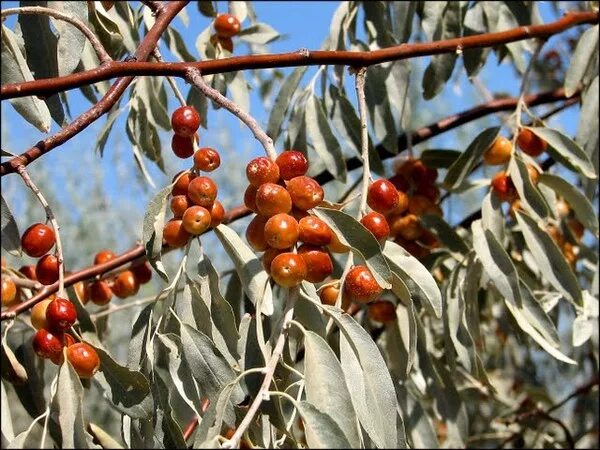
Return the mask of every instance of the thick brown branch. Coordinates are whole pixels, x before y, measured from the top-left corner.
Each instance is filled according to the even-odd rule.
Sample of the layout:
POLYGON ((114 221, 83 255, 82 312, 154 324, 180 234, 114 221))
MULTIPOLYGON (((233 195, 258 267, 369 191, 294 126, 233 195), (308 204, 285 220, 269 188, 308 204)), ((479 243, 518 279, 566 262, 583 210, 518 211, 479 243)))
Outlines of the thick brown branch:
MULTIPOLYGON (((493 113, 514 109, 518 100, 517 98, 507 98, 492 101, 450 116, 413 132, 412 137, 413 143, 419 143, 469 122, 493 113)), ((65 287, 71 286, 77 282, 93 278, 145 256, 144 246, 139 245, 113 260, 101 265, 92 266, 65 277, 65 287)), ((58 283, 46 287, 25 302, 7 309, 1 313, 0 320, 9 319, 30 308, 36 303, 57 291, 58 283)), ((563 90, 559 89, 554 91, 526 96, 524 100, 527 105, 531 107, 537 105, 559 101, 565 98, 563 90)), ((244 206, 238 206, 229 210, 224 217, 223 223, 227 224, 249 215, 251 211, 244 206)), ((355 169, 362 165, 361 159, 355 157, 347 160, 346 165, 349 171, 355 169)), ((329 172, 324 172, 315 177, 321 185, 333 179, 329 172)), ((389 152, 381 146, 376 146, 377 151, 382 159, 390 158, 396 155, 389 152)), ((406 149, 408 139, 406 135, 401 135, 398 141, 398 153, 406 149)), ((568 102, 575 102, 573 98, 568 102)))
MULTIPOLYGON (((0 175, 15 172, 19 166, 25 166, 41 156, 67 141, 82 131, 114 106, 135 77, 130 76, 118 79, 99 102, 57 133, 40 142, 22 154, 2 164, 0 170, 0 175)), ((161 9, 154 25, 148 32, 135 53, 135 57, 138 61, 147 59, 151 53, 160 37, 169 24, 177 14, 188 2, 184 1, 171 2, 161 9)))
POLYGON ((34 95, 48 96, 56 93, 120 76, 165 75, 184 77, 188 69, 193 68, 200 70, 203 75, 251 69, 321 65, 344 65, 356 67, 365 67, 379 63, 416 57, 463 51, 475 48, 491 47, 531 38, 545 38, 562 32, 574 26, 587 23, 598 23, 599 12, 569 12, 557 21, 546 24, 524 26, 505 31, 431 42, 406 44, 372 51, 300 51, 280 54, 252 55, 189 63, 129 62, 113 62, 98 68, 61 77, 6 85, 1 88, 0 99, 6 99, 34 95))

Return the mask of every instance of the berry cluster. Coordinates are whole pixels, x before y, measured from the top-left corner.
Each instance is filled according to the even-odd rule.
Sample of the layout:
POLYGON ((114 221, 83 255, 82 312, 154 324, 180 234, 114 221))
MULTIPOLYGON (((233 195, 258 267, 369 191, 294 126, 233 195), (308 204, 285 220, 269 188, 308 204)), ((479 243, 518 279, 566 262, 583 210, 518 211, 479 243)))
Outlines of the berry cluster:
POLYGON ((67 347, 67 358, 81 378, 91 378, 99 369, 100 361, 97 353, 93 347, 83 342, 77 343, 71 334, 66 332, 74 324, 77 318, 76 308, 68 299, 57 297, 53 299, 46 299, 36 304, 31 310, 31 323, 37 331, 33 337, 32 342, 35 353, 40 357, 50 360, 57 365, 63 362, 63 348, 67 347))
POLYGON ((239 20, 234 16, 230 14, 220 14, 215 19, 213 25, 216 34, 211 35, 210 40, 211 44, 216 47, 217 45, 231 53, 234 47, 232 37, 238 34, 241 28, 239 20))
POLYGON ((324 191, 317 181, 305 175, 308 170, 308 161, 302 153, 291 150, 282 152, 274 162, 265 157, 258 157, 248 163, 246 173, 249 184, 244 194, 244 205, 257 214, 249 224, 246 233, 246 238, 251 247, 258 252, 264 252, 262 258, 263 266, 276 283, 284 287, 294 287, 304 280, 316 283, 324 281, 333 271, 333 264, 327 246, 331 244, 335 235, 325 222, 308 212, 323 201, 324 191))
POLYGON ((163 237, 167 244, 175 248, 185 246, 192 235, 200 235, 210 228, 219 225, 223 219, 224 209, 220 202, 216 200, 218 188, 216 183, 210 177, 204 176, 199 176, 199 172, 212 172, 220 166, 220 155, 214 148, 206 147, 194 151, 194 141, 198 140, 197 131, 200 125, 200 116, 194 108, 189 106, 183 106, 174 111, 171 121, 174 134, 172 144, 173 151, 179 158, 188 158, 193 156, 193 170, 179 172, 173 179, 172 197, 170 203, 170 208, 174 217, 166 223, 163 230, 163 237))

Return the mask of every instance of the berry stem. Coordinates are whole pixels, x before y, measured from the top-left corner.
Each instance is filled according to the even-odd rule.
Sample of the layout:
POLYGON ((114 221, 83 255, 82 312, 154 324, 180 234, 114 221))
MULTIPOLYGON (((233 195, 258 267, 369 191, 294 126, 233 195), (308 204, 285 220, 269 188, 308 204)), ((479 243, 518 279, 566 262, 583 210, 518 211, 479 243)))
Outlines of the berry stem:
POLYGON ((369 158, 368 138, 367 119, 367 109, 364 88, 365 87, 366 67, 362 67, 356 72, 355 79, 355 87, 357 95, 361 128, 361 153, 363 165, 362 184, 361 200, 359 210, 359 218, 363 216, 366 212, 367 202, 367 194, 371 178, 369 158))
MULTIPOLYGON (((181 92, 178 87, 174 79, 170 76, 165 76, 174 93, 181 106, 186 106, 187 103, 181 92)), ((155 59, 159 62, 164 62, 162 56, 158 47, 155 47, 152 54, 155 59)))
POLYGON ((54 214, 47 201, 39 189, 31 179, 25 167, 26 166, 19 166, 18 170, 17 170, 24 182, 31 190, 35 195, 44 209, 48 220, 51 224, 55 235, 56 245, 56 254, 58 262, 59 275, 58 284, 58 291, 57 293, 59 297, 66 297, 64 287, 64 263, 62 245, 59 232, 59 226, 54 214))
POLYGON ((255 137, 262 145, 267 156, 273 161, 275 161, 277 154, 272 140, 265 132, 254 118, 247 113, 241 110, 240 107, 207 84, 202 77, 198 69, 191 68, 186 71, 186 79, 195 87, 207 97, 214 101, 228 110, 242 121, 252 132, 255 137))

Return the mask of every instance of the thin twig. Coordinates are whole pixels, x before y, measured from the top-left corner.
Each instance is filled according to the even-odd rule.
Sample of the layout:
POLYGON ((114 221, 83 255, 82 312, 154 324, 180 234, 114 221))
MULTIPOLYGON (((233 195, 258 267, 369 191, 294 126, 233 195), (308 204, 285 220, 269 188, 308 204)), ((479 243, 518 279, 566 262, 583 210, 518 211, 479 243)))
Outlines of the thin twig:
POLYGON ((25 6, 23 7, 11 8, 0 11, 0 16, 3 18, 15 14, 34 15, 32 14, 46 15, 65 22, 69 23, 79 29, 89 41, 97 55, 101 64, 107 64, 113 61, 113 60, 100 41, 88 26, 84 22, 77 18, 54 9, 38 6, 25 6))
POLYGON ((239 106, 224 96, 218 91, 210 87, 204 80, 199 70, 195 69, 190 69, 186 71, 186 79, 195 87, 207 97, 211 99, 228 110, 242 121, 252 132, 255 137, 262 145, 267 156, 274 161, 277 156, 272 139, 264 132, 256 120, 252 116, 241 110, 239 106))
POLYGON ((371 178, 369 158, 368 133, 367 124, 367 109, 364 88, 367 67, 363 67, 356 72, 355 79, 355 87, 357 95, 360 121, 361 135, 361 154, 363 166, 361 193, 361 197, 359 209, 359 218, 366 214, 367 200, 367 195, 371 178))
POLYGON ((48 220, 52 226, 55 235, 56 247, 55 253, 58 261, 58 297, 66 297, 64 287, 64 261, 62 245, 59 230, 59 226, 54 214, 47 201, 39 189, 31 179, 27 171, 24 166, 21 166, 18 171, 24 182, 32 191, 44 209, 48 220))
MULTIPOLYGON (((186 106, 187 103, 181 92, 178 87, 174 79, 170 76, 166 76, 166 78, 181 106, 186 106)), ((153 56, 158 62, 163 62, 163 58, 157 46, 153 51, 153 56)))

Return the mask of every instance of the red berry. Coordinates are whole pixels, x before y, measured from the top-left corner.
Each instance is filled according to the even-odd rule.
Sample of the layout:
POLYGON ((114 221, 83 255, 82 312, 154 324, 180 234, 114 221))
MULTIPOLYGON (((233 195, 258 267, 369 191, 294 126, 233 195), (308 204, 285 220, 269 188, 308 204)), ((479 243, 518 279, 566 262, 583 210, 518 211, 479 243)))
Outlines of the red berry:
POLYGON ((256 206, 258 211, 261 215, 269 217, 281 213, 287 213, 291 211, 292 207, 292 199, 289 192, 283 187, 277 184, 271 183, 263 183, 258 189, 256 195, 256 206))
POLYGON ((370 319, 379 322, 389 322, 395 320, 396 316, 395 306, 389 301, 378 300, 373 302, 368 305, 367 313, 370 319))
POLYGON ((398 191, 390 181, 383 179, 378 179, 369 186, 367 196, 367 202, 370 208, 383 214, 393 211, 399 204, 399 200, 398 191))
POLYGON ((507 163, 510 159, 512 152, 513 148, 512 144, 510 140, 503 136, 498 136, 490 146, 485 152, 483 156, 485 164, 490 165, 499 165, 507 163))
POLYGON ((147 283, 151 280, 152 276, 152 268, 149 263, 146 261, 142 263, 134 266, 131 269, 140 285, 147 283))
POLYGON ((174 154, 180 158, 185 159, 191 157, 194 153, 194 140, 198 141, 198 135, 197 133, 193 136, 183 136, 176 134, 173 135, 171 145, 172 150, 174 154))
POLYGON ((201 206, 192 206, 186 210, 182 218, 182 223, 185 230, 190 234, 197 235, 204 233, 210 226, 211 218, 210 212, 205 208, 201 206))
POLYGON ((280 176, 283 180, 289 180, 295 177, 305 175, 308 170, 308 161, 302 152, 289 150, 290 151, 285 151, 278 155, 275 161, 279 168, 280 176))
POLYGON ((194 165, 195 169, 200 171, 209 172, 213 171, 220 166, 220 156, 218 152, 214 149, 209 147, 204 147, 196 151, 194 155, 194 165))
POLYGON ((290 251, 290 249, 279 249, 271 247, 267 247, 262 256, 262 261, 263 267, 266 272, 270 274, 271 264, 275 257, 282 253, 286 253, 290 251))
POLYGON ((21 240, 21 247, 26 254, 31 257, 39 257, 47 253, 54 246, 55 240, 55 235, 53 229, 46 225, 41 223, 36 223, 27 228, 23 234, 21 240))
POLYGON ((54 283, 58 280, 59 276, 59 266, 57 257, 53 255, 47 254, 38 260, 36 267, 36 276, 39 282, 45 285, 50 285, 54 283))
POLYGON ((378 241, 385 241, 389 237, 390 233, 390 228, 385 216, 377 212, 370 212, 363 217, 360 222, 373 234, 378 241))
POLYGON ((33 265, 25 265, 20 268, 19 271, 21 273, 30 280, 37 281, 37 277, 35 273, 35 266, 33 265))
POLYGON ((221 203, 216 199, 210 211, 211 219, 210 227, 212 228, 216 227, 221 224, 224 218, 225 211, 221 203))
POLYGON ((293 206, 301 210, 308 210, 317 206, 323 201, 324 195, 323 189, 315 179, 305 176, 297 176, 287 182, 287 189, 291 197, 293 206))
POLYGON ((256 251, 263 251, 267 249, 268 245, 266 241, 264 230, 267 218, 262 216, 255 216, 249 223, 245 233, 246 239, 251 247, 256 251))
POLYGON ((197 111, 192 106, 183 106, 176 109, 173 113, 171 119, 171 124, 175 134, 186 137, 192 137, 196 132, 200 126, 201 118, 197 111))
POLYGON ((185 212, 191 205, 191 203, 186 195, 177 195, 172 198, 170 204, 170 208, 175 218, 181 218, 185 212))
POLYGON ((207 208, 211 208, 217 196, 218 190, 217 186, 211 178, 203 176, 199 176, 190 181, 188 188, 187 195, 194 204, 207 208))
POLYGON ((117 275, 112 286, 112 290, 114 294, 118 297, 122 299, 134 295, 138 292, 139 288, 139 283, 134 274, 131 270, 125 270, 117 275))
POLYGON ((15 303, 15 299, 17 298, 17 288, 15 283, 12 278, 8 276, 2 275, 1 280, 1 302, 3 306, 9 306, 15 303))
POLYGON ((299 220, 299 240, 305 243, 319 246, 328 245, 331 243, 333 237, 333 233, 327 224, 317 217, 308 215, 299 220))
POLYGON ((102 280, 94 282, 90 284, 89 289, 89 293, 90 299, 94 304, 101 305, 105 305, 109 303, 112 298, 113 293, 107 281, 102 280))
POLYGON ((265 183, 277 183, 280 177, 279 168, 276 163, 265 157, 258 157, 249 162, 246 168, 246 172, 247 178, 250 184, 258 188, 265 183))
POLYGON ((293 287, 298 285, 306 277, 307 271, 306 263, 300 255, 289 252, 285 253, 281 253, 274 258, 271 265, 270 275, 277 284, 283 287, 293 287))
POLYGON ((75 305, 67 299, 58 297, 48 304, 46 311, 46 318, 49 329, 55 331, 65 331, 73 325, 77 319, 77 311, 75 305))
POLYGON ((507 176, 505 172, 498 172, 492 179, 491 184, 492 190, 497 197, 502 201, 509 202, 513 200, 517 197, 517 192, 515 187, 510 176, 507 176))
POLYGON ((45 329, 39 329, 33 337, 32 343, 34 351, 39 357, 50 359, 59 358, 63 347, 62 338, 61 334, 55 335, 45 329))
POLYGON ((102 264, 111 260, 117 257, 116 253, 110 250, 102 250, 95 255, 94 261, 94 265, 102 264))
POLYGON ((100 359, 95 349, 87 343, 80 342, 72 345, 67 348, 67 358, 81 379, 91 378, 98 370, 100 366, 100 359))
POLYGON ((183 195, 187 195, 188 189, 190 182, 197 176, 188 171, 186 172, 180 172, 174 176, 173 180, 172 180, 174 184, 172 190, 172 196, 183 195))
POLYGON ((258 189, 257 187, 250 184, 246 189, 244 193, 244 204, 247 208, 256 213, 258 210, 256 204, 256 196, 258 189))
POLYGON ((547 150, 547 143, 530 130, 524 127, 519 133, 517 137, 517 142, 522 151, 527 154, 533 157, 537 157, 547 150))
POLYGON ((230 38, 236 35, 240 32, 240 23, 238 19, 234 16, 230 14, 219 14, 215 19, 214 24, 214 28, 217 34, 221 38, 230 38))
POLYGON ((178 219, 172 219, 166 223, 163 230, 163 237, 169 246, 177 248, 185 246, 190 238, 190 234, 186 231, 182 224, 182 220, 178 219))
POLYGON ((299 234, 299 229, 298 222, 291 216, 284 213, 280 213, 269 218, 265 224, 264 229, 264 236, 267 243, 271 248, 284 249, 292 247, 297 242, 299 234))
POLYGON ((37 303, 32 307, 31 312, 31 322, 33 326, 36 330, 47 329, 48 327, 46 316, 47 306, 55 299, 46 299, 37 303))
POLYGON ((329 252, 322 247, 304 244, 298 248, 298 253, 305 261, 307 269, 305 279, 312 283, 320 283, 333 273, 333 264, 329 252))
POLYGON ((348 273, 344 282, 344 292, 351 301, 362 303, 369 303, 377 299, 381 293, 382 289, 377 282, 370 271, 366 266, 360 265, 352 268, 348 273))

